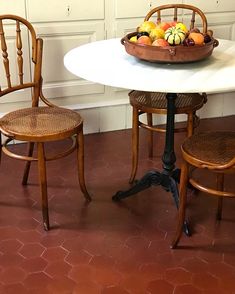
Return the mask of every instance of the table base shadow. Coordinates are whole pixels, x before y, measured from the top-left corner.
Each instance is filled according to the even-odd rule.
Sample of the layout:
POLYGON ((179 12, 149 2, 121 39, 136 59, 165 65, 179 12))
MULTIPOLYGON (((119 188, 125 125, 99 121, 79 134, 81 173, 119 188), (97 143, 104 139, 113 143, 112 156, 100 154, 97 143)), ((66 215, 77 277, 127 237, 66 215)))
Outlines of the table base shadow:
MULTIPOLYGON (((140 180, 135 181, 134 185, 127 190, 125 191, 118 191, 112 198, 113 201, 119 201, 133 195, 146 189, 152 186, 156 186, 160 185, 166 191, 171 193, 173 197, 175 204, 178 210, 179 204, 179 197, 178 186, 180 175, 180 169, 175 169, 172 173, 171 175, 170 175, 164 171, 160 172, 155 170, 147 172, 140 180)), ((185 221, 183 226, 183 230, 187 236, 191 235, 187 221, 185 221)))

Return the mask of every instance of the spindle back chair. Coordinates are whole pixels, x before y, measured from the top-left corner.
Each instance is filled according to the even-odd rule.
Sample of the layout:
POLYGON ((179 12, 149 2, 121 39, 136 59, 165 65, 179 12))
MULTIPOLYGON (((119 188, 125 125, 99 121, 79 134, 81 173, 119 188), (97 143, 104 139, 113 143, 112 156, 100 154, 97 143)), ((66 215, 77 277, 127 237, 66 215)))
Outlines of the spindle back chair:
POLYGON ((37 36, 32 24, 22 17, 6 14, 8 15, 0 15, 0 48, 2 53, 1 81, 0 94, 0 98, 7 97, 12 94, 25 93, 30 88, 31 101, 29 107, 12 111, 3 116, 0 120, 0 135, 4 135, 7 139, 1 145, 1 151, 12 158, 26 161, 25 169, 22 182, 23 185, 27 185, 31 162, 38 162, 39 181, 41 192, 43 223, 45 230, 49 229, 48 201, 47 190, 46 162, 66 156, 77 149, 78 169, 78 173, 81 190, 87 200, 91 199, 86 188, 84 176, 84 156, 83 121, 81 117, 77 112, 54 105, 43 95, 42 88, 42 60, 43 40, 37 36), (47 156, 45 150, 44 143, 64 140, 69 138, 73 144, 58 154, 47 156), (28 143, 28 148, 27 155, 15 154, 8 145, 13 140, 17 140, 28 143), (33 151, 36 144, 37 150, 33 151))
MULTIPOLYGON (((130 103, 132 107, 132 167, 129 183, 133 183, 136 176, 138 165, 139 134, 139 127, 149 130, 148 137, 148 151, 149 157, 153 157, 153 132, 165 132, 165 129, 161 127, 153 125, 153 114, 167 114, 167 109, 166 94, 157 92, 132 91, 129 93, 130 103), (147 122, 145 123, 140 117, 145 114, 147 115, 147 122)), ((144 19, 144 21, 152 20, 158 24, 159 24, 163 21, 169 21, 168 15, 173 18, 174 23, 175 22, 179 21, 179 16, 191 13, 191 18, 189 28, 191 31, 195 26, 195 20, 198 15, 200 18, 200 23, 202 26, 202 33, 207 33, 207 20, 203 12, 198 8, 191 5, 183 4, 169 4, 167 5, 162 5, 151 9, 144 19), (167 11, 167 16, 163 13, 167 11)), ((187 137, 193 135, 194 128, 198 126, 199 122, 199 118, 196 114, 196 111, 203 107, 207 100, 206 93, 198 94, 200 93, 184 94, 177 94, 175 114, 187 114, 187 119, 186 126, 178 128, 175 128, 175 132, 186 132, 187 137)))

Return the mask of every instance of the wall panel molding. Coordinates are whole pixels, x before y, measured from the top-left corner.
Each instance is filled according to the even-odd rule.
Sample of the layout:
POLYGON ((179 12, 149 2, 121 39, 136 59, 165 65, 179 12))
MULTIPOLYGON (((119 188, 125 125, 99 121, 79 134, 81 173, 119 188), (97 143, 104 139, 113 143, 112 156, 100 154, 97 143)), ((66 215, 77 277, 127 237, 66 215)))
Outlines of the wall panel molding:
MULTIPOLYGON (((76 0, 19 0, 15 1, 1 0, 0 9, 2 13, 18 14, 32 22, 38 35, 44 39, 43 73, 44 83, 43 88, 44 94, 56 104, 81 111, 85 119, 85 132, 92 132, 107 131, 122 128, 127 128, 131 126, 131 109, 127 90, 108 87, 81 79, 68 72, 63 64, 63 56, 73 48, 86 43, 109 38, 122 37, 128 33, 134 31, 144 18, 151 8, 165 4, 169 4, 169 0, 140 0, 136 1, 116 0, 92 0, 88 1, 76 0), (114 120, 116 112, 119 116, 118 120, 114 120)), ((214 30, 214 37, 235 40, 235 1, 229 0, 174 0, 173 3, 185 3, 197 6, 206 14, 209 28, 214 30)), ((231 115, 232 109, 235 109, 234 93, 225 93, 227 94, 209 95, 208 102, 200 113, 202 117, 207 117, 231 115)), ((10 101, 1 100, 1 113, 6 112, 12 108, 26 107, 30 100, 30 93, 19 92, 18 95, 10 97, 10 101)), ((182 19, 187 21, 188 15, 184 14, 182 19)), ((177 120, 185 119, 180 116, 177 120)), ((171 19, 170 14, 165 17, 171 19)), ((30 75, 30 69, 26 74, 30 75)), ((1 64, 0 70, 2 74, 1 64)))

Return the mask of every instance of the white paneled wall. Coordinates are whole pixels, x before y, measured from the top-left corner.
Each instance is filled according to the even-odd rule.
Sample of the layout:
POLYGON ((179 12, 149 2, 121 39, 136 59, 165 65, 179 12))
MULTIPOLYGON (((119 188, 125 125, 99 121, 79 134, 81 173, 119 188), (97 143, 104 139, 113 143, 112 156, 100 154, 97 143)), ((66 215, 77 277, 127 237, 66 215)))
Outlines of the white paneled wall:
MULTIPOLYGON (((74 76, 66 70, 63 64, 63 57, 70 49, 86 43, 107 38, 120 37, 136 29, 150 9, 160 5, 172 3, 183 3, 197 6, 206 14, 209 28, 213 30, 215 37, 235 40, 235 0, 176 0, 172 1, 164 0, 140 0, 136 1, 116 0, 92 0, 88 1, 76 0, 19 0, 15 1, 3 0, 0 3, 0 10, 2 14, 8 13, 15 14, 28 18, 33 24, 37 32, 44 40, 43 72, 44 84, 44 94, 59 105, 79 110, 84 119, 85 133, 101 132, 122 129, 131 127, 131 108, 128 101, 128 91, 104 86, 80 79, 74 76)), ((216 117, 234 114, 235 104, 235 93, 230 93, 212 95, 208 96, 208 102, 200 112, 201 117, 216 117)), ((18 97, 11 97, 10 104, 6 100, 1 101, 1 114, 13 108, 28 106, 29 97, 21 92, 18 97)), ((164 116, 157 118, 156 123, 164 123, 164 116)), ((184 120, 185 116, 180 115, 175 120, 184 120)), ((187 20, 187 15, 182 16, 187 20)))
POLYGON ((39 0, 41 1, 35 0, 27 0, 27 11, 28 17, 30 21, 41 22, 54 22, 58 21, 59 22, 77 20, 77 21, 82 20, 86 21, 89 20, 104 20, 105 15, 104 14, 105 8, 104 10, 105 0, 92 0, 88 1, 80 0, 39 0))
POLYGON ((4 1, 0 1, 0 8, 1 14, 16 14, 21 16, 24 17, 26 16, 25 4, 25 0, 10 1, 4 0, 6 1, 2 0, 4 1))

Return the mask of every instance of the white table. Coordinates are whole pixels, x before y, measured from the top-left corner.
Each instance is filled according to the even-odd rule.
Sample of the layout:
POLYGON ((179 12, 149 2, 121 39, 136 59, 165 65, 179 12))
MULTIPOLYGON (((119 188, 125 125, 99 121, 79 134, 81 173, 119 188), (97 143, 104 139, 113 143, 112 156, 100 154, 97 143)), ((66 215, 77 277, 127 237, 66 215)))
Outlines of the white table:
MULTIPOLYGON (((178 208, 178 191, 177 184, 179 176, 179 170, 175 169, 174 136, 174 104, 177 93, 200 93, 204 92, 208 93, 229 92, 235 90, 235 42, 226 40, 219 40, 219 46, 214 49, 212 56, 204 60, 195 63, 173 64, 168 64, 152 63, 140 60, 127 54, 119 39, 111 39, 109 40, 99 41, 87 44, 76 48, 67 53, 64 58, 64 63, 66 68, 75 75, 88 80, 106 85, 134 90, 162 92, 168 93, 166 96, 168 101, 167 124, 165 147, 162 158, 163 164, 163 172, 150 171, 130 189, 126 191, 119 191, 113 196, 113 200, 119 200, 134 194, 153 185, 160 185, 166 190, 171 192, 178 208)), ((185 232, 189 235, 187 224, 185 224, 185 232)))
POLYGON ((202 61, 188 64, 166 64, 152 63, 140 60, 127 54, 124 47, 120 42, 120 39, 109 39, 90 43, 73 49, 66 54, 64 58, 64 63, 66 68, 75 75, 88 80, 110 86, 136 90, 178 93, 189 93, 200 92, 213 93, 231 91, 235 91, 235 80, 234 76, 235 70, 235 42, 227 40, 219 40, 219 46, 214 49, 212 56, 202 61))

